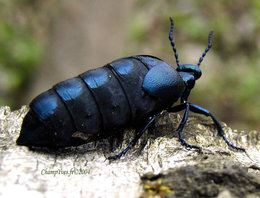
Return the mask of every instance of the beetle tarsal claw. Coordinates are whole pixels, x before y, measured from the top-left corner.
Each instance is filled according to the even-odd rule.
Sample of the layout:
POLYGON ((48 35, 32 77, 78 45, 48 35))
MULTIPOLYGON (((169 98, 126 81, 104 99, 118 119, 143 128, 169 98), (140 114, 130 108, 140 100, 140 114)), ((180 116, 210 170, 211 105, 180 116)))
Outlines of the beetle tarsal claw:
POLYGON ((92 135, 93 134, 86 134, 78 131, 72 134, 73 139, 74 138, 80 138, 87 141, 88 140, 89 140, 92 135))

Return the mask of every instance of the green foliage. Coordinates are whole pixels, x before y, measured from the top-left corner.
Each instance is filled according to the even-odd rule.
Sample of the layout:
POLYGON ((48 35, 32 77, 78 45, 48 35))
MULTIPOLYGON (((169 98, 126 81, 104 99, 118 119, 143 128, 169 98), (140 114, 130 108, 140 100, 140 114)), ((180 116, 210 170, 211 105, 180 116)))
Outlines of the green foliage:
MULTIPOLYGON (((201 67, 203 73, 202 78, 198 80, 197 85, 191 94, 190 101, 198 104, 211 110, 220 119, 240 129, 253 129, 260 128, 259 120, 260 116, 260 54, 260 0, 238 1, 204 1, 206 0, 192 1, 191 0, 183 1, 179 0, 169 1, 164 0, 157 4, 156 1, 143 1, 134 15, 133 23, 141 24, 147 29, 153 31, 142 31, 142 37, 147 39, 136 39, 138 50, 142 50, 142 46, 150 45, 150 51, 155 55, 162 58, 171 64, 176 68, 176 64, 167 38, 169 29, 169 16, 173 16, 175 23, 175 29, 174 36, 179 56, 181 63, 188 63, 195 64, 206 46, 208 32, 212 29, 214 30, 213 41, 213 47, 204 60, 201 67), (163 28, 159 26, 154 24, 163 24, 163 28), (162 33, 158 33, 161 29, 162 33), (160 53, 157 49, 161 49, 160 53)), ((129 27, 136 27, 134 24, 129 27)), ((130 38, 135 38, 132 34, 130 38)))
POLYGON ((39 44, 34 38, 22 29, 18 29, 7 23, 2 21, 0 24, 0 65, 1 71, 5 72, 7 77, 6 88, 9 89, 15 89, 19 87, 30 73, 35 66, 41 55, 41 50, 39 44))
POLYGON ((131 22, 130 27, 131 33, 130 31, 131 39, 134 40, 136 42, 140 42, 144 40, 147 35, 147 32, 145 28, 145 24, 143 20, 140 18, 136 18, 132 21, 131 22))
POLYGON ((8 104, 12 105, 14 98, 24 86, 27 82, 30 77, 32 70, 36 67, 42 56, 42 45, 35 35, 35 25, 33 21, 31 9, 24 7, 24 4, 29 2, 27 1, 14 1, 2 1, 0 5, 0 12, 1 10, 0 19, 0 71, 0 105, 8 104))

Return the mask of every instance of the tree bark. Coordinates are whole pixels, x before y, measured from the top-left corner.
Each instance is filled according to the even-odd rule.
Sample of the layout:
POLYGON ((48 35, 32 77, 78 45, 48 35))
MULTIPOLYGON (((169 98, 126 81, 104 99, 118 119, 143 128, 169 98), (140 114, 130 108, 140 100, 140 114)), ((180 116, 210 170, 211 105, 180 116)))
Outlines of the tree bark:
POLYGON ((30 150, 26 147, 17 146, 15 142, 19 134, 23 119, 29 108, 24 106, 19 110, 12 112, 9 107, 0 107, 0 165, 0 185, 1 189, 0 196, 5 197, 20 194, 25 197, 29 195, 36 197, 49 197, 53 196, 72 197, 145 197, 151 196, 186 197, 260 197, 260 158, 259 154, 260 146, 259 142, 260 136, 259 131, 237 131, 231 129, 222 123, 226 135, 229 141, 235 145, 240 146, 246 149, 246 153, 230 150, 221 137, 217 137, 217 132, 211 120, 201 116, 191 116, 184 129, 183 134, 186 141, 202 147, 202 152, 198 152, 192 149, 188 150, 179 143, 176 129, 181 120, 181 115, 164 113, 153 129, 147 131, 135 147, 119 160, 110 162, 105 158, 119 152, 127 146, 135 134, 134 130, 125 130, 124 135, 120 138, 107 139, 77 147, 73 147, 54 152, 39 150, 30 150))

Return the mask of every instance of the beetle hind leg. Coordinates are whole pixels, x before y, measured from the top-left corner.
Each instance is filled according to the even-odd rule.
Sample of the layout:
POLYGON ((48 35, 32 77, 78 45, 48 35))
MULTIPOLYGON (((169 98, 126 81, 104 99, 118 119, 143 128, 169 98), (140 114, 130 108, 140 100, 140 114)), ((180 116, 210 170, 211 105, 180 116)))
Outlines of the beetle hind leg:
POLYGON ((156 115, 152 117, 152 118, 144 128, 140 131, 139 131, 135 137, 130 143, 128 147, 118 154, 114 156, 111 156, 107 158, 110 161, 120 159, 122 156, 126 154, 126 152, 136 145, 137 142, 144 133, 149 127, 153 126, 153 125, 158 119, 160 114, 156 114, 156 115))
POLYGON ((183 103, 179 105, 178 106, 172 107, 167 110, 169 112, 178 112, 185 109, 185 112, 181 122, 178 128, 177 129, 179 137, 180 142, 181 140, 182 145, 188 148, 191 148, 198 149, 200 152, 201 148, 199 146, 193 145, 188 144, 183 138, 182 132, 185 125, 187 121, 188 117, 188 113, 190 109, 190 107, 189 103, 183 103))
POLYGON ((190 110, 195 113, 201 114, 206 116, 210 116, 214 123, 218 131, 219 136, 221 136, 224 140, 228 146, 234 149, 242 151, 245 151, 245 149, 240 147, 235 146, 229 142, 226 138, 224 134, 224 132, 220 123, 208 110, 198 106, 194 104, 190 104, 190 110))

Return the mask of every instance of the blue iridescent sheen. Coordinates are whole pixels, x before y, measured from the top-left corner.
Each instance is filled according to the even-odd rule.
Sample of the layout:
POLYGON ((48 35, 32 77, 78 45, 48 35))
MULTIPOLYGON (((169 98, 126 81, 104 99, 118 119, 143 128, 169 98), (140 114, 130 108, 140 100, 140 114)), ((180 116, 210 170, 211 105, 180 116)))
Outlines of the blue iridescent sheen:
POLYGON ((122 75, 129 74, 127 73, 131 72, 134 66, 134 62, 128 59, 120 59, 119 61, 115 61, 110 64, 114 69, 117 72, 122 75))
POLYGON ((59 83, 57 88, 56 89, 57 93, 59 94, 62 99, 66 101, 74 99, 81 94, 82 90, 82 84, 76 78, 72 78, 72 79, 67 80, 60 83, 59 83))
MULTIPOLYGON (((56 108, 57 108, 57 98, 53 95, 46 94, 46 96, 45 98, 43 94, 41 98, 40 96, 33 104, 33 107, 32 107, 34 111, 39 117, 42 120, 44 120, 54 113, 56 108)), ((46 92, 44 93, 49 93, 47 92, 46 92)))
POLYGON ((85 76, 83 73, 82 77, 86 84, 91 88, 97 88, 101 86, 107 82, 108 80, 108 74, 106 70, 102 68, 97 68, 99 69, 90 70, 90 71, 85 73, 85 76))
POLYGON ((189 111, 210 117, 216 126, 218 133, 230 147, 241 151, 245 151, 245 149, 233 145, 225 138, 221 124, 208 110, 188 102, 188 98, 194 85, 196 80, 200 78, 201 74, 199 67, 212 45, 212 30, 209 34, 208 39, 208 45, 199 60, 198 65, 185 64, 181 64, 178 58, 177 50, 173 39, 174 23, 170 17, 171 25, 169 37, 178 68, 176 70, 161 59, 148 55, 137 55, 121 58, 105 65, 104 67, 85 72, 77 77, 58 83, 52 88, 36 97, 30 104, 30 110, 24 119, 20 135, 17 141, 17 145, 44 147, 55 149, 71 146, 76 146, 105 138, 120 136, 124 128, 129 127, 139 128, 143 126, 143 129, 138 132, 127 148, 117 155, 108 157, 108 160, 117 160, 136 144, 142 135, 149 127, 154 126, 160 115, 163 110, 174 113, 185 110, 183 118, 177 129, 180 142, 186 147, 201 150, 199 146, 188 144, 183 138, 182 132, 188 119, 188 115, 189 111), (173 107, 173 105, 180 99, 180 104, 173 107))
POLYGON ((157 97, 165 99, 166 101, 171 100, 174 98, 179 97, 179 95, 181 95, 185 88, 182 80, 178 73, 172 67, 165 63, 151 68, 145 77, 143 83, 143 88, 150 94, 157 97), (178 89, 178 92, 173 91, 178 89))
POLYGON ((200 69, 197 65, 185 64, 184 65, 180 65, 176 70, 178 71, 185 72, 193 72, 194 74, 195 79, 199 79, 200 78, 202 74, 200 69))
POLYGON ((152 67, 156 66, 160 64, 165 64, 165 62, 160 60, 160 59, 154 57, 152 56, 147 55, 143 56, 138 56, 138 58, 140 58, 147 66, 152 67))

